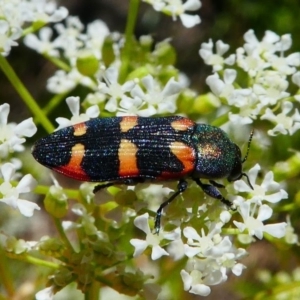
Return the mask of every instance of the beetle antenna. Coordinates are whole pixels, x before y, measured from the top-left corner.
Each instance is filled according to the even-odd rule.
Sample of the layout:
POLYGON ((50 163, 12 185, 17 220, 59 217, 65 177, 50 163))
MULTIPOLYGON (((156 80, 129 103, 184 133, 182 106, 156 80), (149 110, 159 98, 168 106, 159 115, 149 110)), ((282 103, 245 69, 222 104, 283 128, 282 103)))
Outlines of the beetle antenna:
POLYGON ((248 184, 253 191, 254 189, 251 183, 247 174, 246 173, 242 173, 241 175, 246 177, 247 179, 248 184))
MULTIPOLYGON (((250 147, 254 132, 254 130, 253 128, 250 134, 250 138, 249 136, 247 151, 245 156, 243 160, 242 161, 243 164, 247 159, 249 153, 250 147)), ((247 175, 246 177, 248 178, 247 175)), ((249 178, 248 181, 249 183, 249 178)), ((244 173, 243 175, 245 175, 244 173)))
MULTIPOLYGON (((249 136, 247 151, 245 156, 243 160, 242 161, 243 164, 247 159, 249 153, 250 147, 254 132, 254 130, 253 128, 250 134, 250 138, 249 136)), ((247 179, 247 181, 252 190, 254 190, 254 189, 251 183, 247 174, 246 173, 242 173, 241 176, 245 176, 247 179)))

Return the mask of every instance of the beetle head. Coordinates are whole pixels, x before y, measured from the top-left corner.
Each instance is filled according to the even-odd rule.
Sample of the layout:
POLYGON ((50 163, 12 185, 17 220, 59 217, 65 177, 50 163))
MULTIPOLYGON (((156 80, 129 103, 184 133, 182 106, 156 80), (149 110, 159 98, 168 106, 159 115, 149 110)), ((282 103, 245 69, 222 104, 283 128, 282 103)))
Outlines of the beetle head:
POLYGON ((250 187, 253 189, 253 187, 251 183, 247 174, 243 172, 242 171, 242 164, 246 161, 248 156, 251 143, 254 131, 252 130, 250 134, 250 136, 248 142, 247 152, 244 158, 245 159, 241 159, 241 151, 239 147, 235 144, 236 150, 236 157, 234 165, 232 170, 230 174, 227 178, 228 181, 230 182, 238 180, 242 178, 242 176, 245 176, 250 187))

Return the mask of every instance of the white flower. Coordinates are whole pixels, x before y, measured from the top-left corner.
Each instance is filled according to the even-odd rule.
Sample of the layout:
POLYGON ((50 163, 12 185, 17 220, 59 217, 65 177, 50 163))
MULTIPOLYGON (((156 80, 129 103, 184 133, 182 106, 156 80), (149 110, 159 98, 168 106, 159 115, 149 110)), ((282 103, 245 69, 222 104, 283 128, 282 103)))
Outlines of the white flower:
MULTIPOLYGON (((236 260, 241 257, 239 251, 238 254, 232 253, 225 253, 221 256, 223 257, 218 258, 217 261, 222 267, 220 269, 223 274, 224 281, 226 278, 227 280, 227 274, 228 270, 231 270, 234 275, 239 276, 243 273, 241 272, 246 268, 244 265, 240 263, 236 263, 236 260)), ((246 254, 246 250, 242 253, 245 255, 246 254)))
POLYGON ((35 298, 36 296, 36 300, 53 300, 54 296, 54 286, 49 286, 51 287, 48 287, 42 290, 37 293, 36 292, 35 298))
POLYGON ((253 30, 249 30, 249 31, 245 33, 244 38, 246 42, 243 48, 237 49, 237 61, 238 65, 248 73, 251 77, 255 77, 258 73, 267 68, 272 64, 263 57, 270 54, 276 52, 275 42, 279 41, 279 36, 274 33, 270 31, 267 31, 261 42, 257 39, 255 35, 253 30))
POLYGON ((156 260, 160 258, 160 257, 164 255, 169 256, 169 253, 160 246, 160 241, 164 239, 173 240, 177 240, 180 235, 180 230, 178 229, 170 233, 166 233, 152 234, 148 222, 149 216, 148 212, 142 215, 135 218, 134 222, 135 226, 141 230, 146 234, 146 240, 134 239, 130 240, 131 245, 133 245, 135 249, 133 256, 136 257, 142 254, 147 247, 152 247, 152 251, 151 256, 152 260, 156 260))
POLYGON ((273 53, 277 51, 276 43, 280 40, 280 38, 276 33, 267 30, 261 42, 259 41, 255 35, 254 30, 251 29, 244 34, 244 39, 246 42, 244 46, 244 47, 248 53, 251 53, 256 56, 262 54, 269 53, 273 53))
POLYGON ((202 232, 201 230, 202 235, 201 236, 197 233, 195 229, 191 227, 184 228, 183 232, 184 236, 188 239, 186 244, 184 246, 186 256, 191 257, 195 256, 204 257, 211 256, 215 258, 218 257, 227 252, 231 249, 232 245, 228 237, 222 238, 220 235, 221 231, 222 223, 218 223, 213 225, 207 235, 202 228, 202 232))
POLYGON ((234 187, 236 191, 241 192, 248 192, 251 196, 248 201, 257 204, 261 205, 263 200, 267 201, 271 203, 276 203, 283 199, 287 199, 288 195, 283 189, 281 189, 279 184, 273 180, 274 178, 273 172, 269 171, 265 176, 261 184, 260 185, 256 184, 256 180, 259 172, 261 168, 258 163, 254 167, 249 170, 248 174, 249 180, 254 189, 252 190, 249 185, 245 183, 242 179, 234 182, 234 187))
POLYGON ((0 186, 1 203, 3 202, 15 209, 19 209, 20 213, 27 217, 31 217, 33 214, 35 209, 40 210, 39 206, 37 204, 30 201, 19 198, 19 194, 27 193, 33 190, 37 183, 35 179, 29 174, 25 175, 20 181, 16 187, 13 187, 10 182, 11 178, 13 178, 15 171, 14 167, 11 163, 6 163, 0 167, 1 171, 4 181, 0 186))
POLYGON ((184 3, 183 4, 181 0, 168 0, 166 1, 166 5, 164 8, 165 11, 169 11, 172 15, 174 21, 178 15, 182 23, 185 27, 190 28, 200 23, 200 17, 197 15, 191 15, 184 12, 189 11, 194 11, 198 10, 201 6, 201 2, 198 0, 188 0, 184 3))
POLYGON ((78 37, 84 42, 85 48, 90 50, 96 58, 100 60, 102 57, 102 49, 104 42, 106 38, 110 33, 110 32, 107 26, 103 21, 99 20, 95 20, 87 26, 87 32, 86 34, 82 34, 78 37))
POLYGON ((61 94, 70 91, 74 88, 76 87, 76 82, 72 79, 73 75, 70 71, 70 74, 63 70, 57 70, 54 75, 47 80, 47 87, 48 91, 49 91, 56 94, 61 94))
POLYGON ((64 51, 64 56, 70 59, 76 57, 77 57, 78 51, 84 45, 83 41, 79 40, 80 35, 84 28, 83 24, 80 21, 78 17, 69 16, 65 21, 66 25, 62 24, 63 23, 57 24, 56 23, 55 28, 58 33, 58 36, 55 41, 56 47, 60 48, 64 51))
POLYGON ((51 40, 53 33, 52 29, 49 27, 43 27, 39 32, 39 38, 34 34, 29 34, 24 38, 24 42, 26 46, 35 50, 39 53, 44 54, 46 54, 50 56, 57 57, 59 56, 59 52, 56 48, 56 47, 55 43, 51 42, 51 40))
POLYGON ((182 89, 181 85, 172 78, 168 81, 164 88, 161 90, 159 83, 150 75, 148 75, 140 80, 146 90, 145 93, 142 88, 138 85, 137 85, 132 89, 131 94, 132 97, 142 99, 148 106, 148 107, 152 113, 155 110, 157 114, 168 113, 174 113, 176 109, 176 104, 175 102, 179 94, 182 89))
POLYGON ((253 86, 253 92, 257 95, 257 99, 265 106, 275 105, 282 99, 287 98, 290 94, 286 90, 289 84, 287 80, 286 81, 286 76, 283 76, 279 73, 275 71, 262 71, 258 77, 257 75, 256 82, 253 86))
POLYGON ((295 83, 299 88, 300 86, 300 71, 299 71, 295 73, 294 73, 292 77, 292 82, 295 83))
POLYGON ((236 127, 245 125, 253 123, 253 119, 251 117, 247 116, 242 116, 239 114, 234 114, 230 112, 228 113, 230 122, 236 127))
POLYGON ((181 270, 180 274, 182 278, 182 280, 184 284, 184 290, 189 292, 195 294, 202 296, 207 296, 210 294, 211 290, 209 286, 202 283, 203 281, 203 275, 200 271, 196 270, 194 270, 189 273, 185 270, 181 270))
POLYGON ((168 245, 167 250, 167 251, 170 255, 175 261, 181 259, 185 254, 184 244, 179 233, 180 232, 180 228, 178 228, 173 232, 178 232, 178 234, 177 238, 172 237, 174 238, 171 239, 175 239, 168 245))
POLYGON ((158 184, 151 184, 147 183, 145 184, 140 184, 136 185, 134 189, 138 196, 140 198, 144 200, 144 202, 147 202, 147 205, 150 210, 156 211, 158 206, 164 201, 166 197, 169 197, 170 193, 174 191, 174 190, 169 187, 168 185, 158 184))
POLYGON ((286 243, 290 244, 294 244, 299 245, 299 240, 298 235, 295 231, 295 228, 292 226, 289 215, 287 218, 287 224, 285 238, 286 243))
POLYGON ((210 88, 213 93, 217 96, 226 98, 226 99, 230 97, 230 95, 234 92, 235 88, 234 88, 233 84, 236 78, 237 73, 236 70, 230 69, 225 69, 224 72, 224 82, 220 79, 218 74, 216 73, 207 77, 206 82, 210 88))
POLYGON ((300 130, 300 115, 298 109, 293 110, 295 111, 293 115, 289 116, 289 115, 293 109, 293 105, 294 104, 289 101, 283 101, 281 107, 282 112, 276 115, 275 115, 271 109, 267 108, 264 115, 260 116, 263 121, 265 119, 278 124, 273 128, 274 129, 268 131, 268 134, 272 136, 278 135, 280 133, 286 135, 286 134, 293 135, 299 128, 300 130))
POLYGON ((0 54, 4 56, 8 55, 10 51, 12 46, 16 46, 19 44, 14 40, 16 40, 22 35, 22 31, 21 28, 16 27, 10 28, 10 25, 8 21, 4 20, 0 20, 0 54))
POLYGON ((285 222, 273 224, 264 225, 263 222, 271 217, 273 210, 269 206, 264 204, 258 207, 257 216, 253 215, 256 213, 257 206, 250 203, 250 202, 240 199, 238 209, 243 219, 243 222, 233 221, 236 227, 243 233, 247 228, 249 235, 254 236, 254 235, 259 239, 263 239, 263 233, 265 232, 277 238, 281 238, 285 235, 286 231, 286 224, 285 222))
POLYGON ((202 58, 207 65, 212 65, 213 67, 213 72, 218 71, 223 69, 224 64, 233 65, 235 61, 235 55, 233 54, 229 56, 226 60, 223 56, 228 50, 229 49, 229 45, 224 43, 220 40, 216 42, 216 54, 213 53, 213 45, 214 47, 212 40, 208 40, 210 41, 207 43, 202 43, 200 48, 199 53, 202 58))
POLYGON ((146 104, 143 100, 137 97, 133 98, 128 97, 123 95, 122 99, 119 104, 118 111, 116 115, 118 116, 135 115, 141 116, 144 117, 148 117, 155 114, 157 110, 152 106, 147 107, 149 108, 144 108, 146 104))
POLYGON ((24 146, 22 144, 27 140, 23 137, 31 137, 36 133, 37 129, 31 117, 27 119, 18 124, 12 123, 7 123, 8 116, 10 109, 10 104, 5 103, 0 106, 0 157, 4 158, 8 156, 9 153, 14 151, 19 152, 24 150, 24 146))
POLYGON ((96 89, 96 85, 95 83, 90 77, 86 76, 79 72, 76 66, 76 59, 75 57, 70 60, 71 67, 70 71, 67 72, 63 70, 60 70, 56 71, 54 75, 48 79, 47 84, 47 89, 51 92, 57 94, 65 93, 70 91, 75 88, 78 84, 88 87, 91 89, 95 90, 96 89))
POLYGON ((257 96, 253 91, 254 90, 250 88, 247 88, 243 89, 235 89, 231 95, 230 94, 227 100, 229 105, 235 106, 239 108, 240 109, 239 114, 240 116, 244 117, 248 117, 252 119, 256 119, 257 116, 260 112, 263 107, 263 105, 259 100, 257 96))
POLYGON ((71 96, 66 99, 67 104, 73 116, 72 116, 70 120, 62 117, 56 118, 56 121, 59 125, 57 129, 56 130, 75 124, 87 121, 91 118, 95 118, 99 116, 99 109, 97 105, 94 105, 88 108, 85 113, 80 114, 80 98, 78 97, 73 97, 71 96))
POLYGON ((191 15, 186 13, 186 11, 194 11, 198 10, 201 6, 201 2, 198 0, 188 0, 183 3, 182 4, 182 0, 143 0, 146 2, 152 5, 155 10, 160 11, 162 11, 171 14, 173 18, 173 20, 176 20, 178 16, 185 27, 190 28, 201 22, 200 17, 197 15, 191 15))
POLYGON ((227 211, 222 211, 220 215, 220 221, 225 224, 226 222, 227 224, 230 220, 232 216, 229 211, 225 210, 227 211))
POLYGON ((289 55, 286 57, 282 57, 274 54, 270 54, 267 58, 270 63, 270 64, 274 69, 279 71, 282 74, 290 75, 296 72, 297 70, 296 66, 299 66, 300 62, 300 54, 299 52, 297 53, 293 53, 289 55))
POLYGON ((254 30, 250 30, 244 34, 244 38, 246 42, 245 45, 237 50, 237 59, 238 65, 246 71, 252 78, 259 74, 264 70, 270 67, 277 71, 283 75, 289 75, 295 73, 296 67, 300 65, 300 53, 293 53, 284 58, 283 52, 289 49, 292 43, 291 36, 287 35, 279 36, 275 33, 267 30, 261 42, 255 37, 254 30), (279 55, 275 52, 280 52, 279 55))
POLYGON ((66 17, 68 13, 67 9, 63 7, 57 8, 55 3, 52 1, 43 0, 35 1, 25 1, 17 0, 13 1, 9 0, 2 0, 0 6, 0 53, 5 56, 9 54, 11 47, 18 45, 16 41, 22 34, 22 28, 26 23, 26 27, 27 26, 34 22, 39 22, 45 24, 52 22, 56 22, 60 21, 66 17))
MULTIPOLYGON (((186 227, 183 232, 188 242, 184 245, 185 253, 189 258, 187 262, 186 269, 181 271, 181 274, 184 285, 184 289, 187 291, 204 296, 210 293, 210 289, 209 286, 219 284, 227 280, 228 276, 227 275, 228 270, 231 270, 235 275, 239 276, 245 267, 240 263, 235 262, 244 256, 246 252, 242 249, 235 250, 228 236, 224 237, 221 236, 221 229, 224 224, 220 223, 215 224, 211 223, 207 234, 205 234, 203 229, 201 236, 197 233, 195 229, 191 227, 186 227)), ((224 218, 228 221, 228 217, 224 218)))
POLYGON ((99 83, 98 87, 99 91, 109 96, 109 99, 105 106, 105 109, 111 112, 115 112, 118 108, 118 101, 128 98, 130 98, 125 94, 130 91, 131 91, 133 87, 136 83, 133 80, 125 82, 122 86, 118 81, 119 72, 116 66, 111 66, 104 72, 104 76, 103 76, 106 82, 106 83, 103 82, 99 83))
POLYGON ((86 209, 82 204, 78 203, 76 203, 72 208, 72 212, 78 216, 80 217, 80 222, 76 222, 72 227, 72 224, 64 224, 72 228, 77 227, 82 227, 82 228, 88 236, 89 235, 97 235, 98 237, 102 237, 106 239, 107 239, 107 234, 105 233, 100 232, 95 225, 95 219, 86 209))

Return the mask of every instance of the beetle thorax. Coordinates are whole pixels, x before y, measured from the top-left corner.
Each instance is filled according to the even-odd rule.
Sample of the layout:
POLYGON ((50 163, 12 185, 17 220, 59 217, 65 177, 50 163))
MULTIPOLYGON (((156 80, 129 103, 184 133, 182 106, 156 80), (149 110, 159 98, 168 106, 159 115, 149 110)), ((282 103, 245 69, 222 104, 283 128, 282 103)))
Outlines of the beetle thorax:
POLYGON ((235 168, 236 171, 239 163, 241 165, 241 155, 238 147, 232 142, 224 131, 217 127, 204 124, 198 124, 195 129, 194 135, 192 136, 192 140, 197 151, 197 161, 193 177, 212 179, 226 178, 230 176, 235 168))

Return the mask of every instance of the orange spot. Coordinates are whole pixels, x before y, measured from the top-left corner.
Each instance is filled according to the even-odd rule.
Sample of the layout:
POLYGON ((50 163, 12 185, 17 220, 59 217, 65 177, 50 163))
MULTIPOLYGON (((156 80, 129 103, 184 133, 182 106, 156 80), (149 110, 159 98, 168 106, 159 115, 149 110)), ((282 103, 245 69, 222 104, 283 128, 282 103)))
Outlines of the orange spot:
POLYGON ((65 175, 78 180, 86 181, 90 180, 88 176, 82 168, 81 165, 85 152, 85 148, 83 144, 78 143, 72 147, 72 153, 71 158, 68 164, 63 166, 57 167, 54 170, 65 175))
POLYGON ((81 123, 80 123, 73 125, 74 131, 74 136, 81 136, 85 134, 86 134, 87 128, 85 123, 83 122, 81 123))
POLYGON ((120 126, 121 132, 127 132, 138 124, 138 120, 137 122, 138 117, 136 116, 126 116, 128 117, 123 117, 121 123, 120 121, 120 126))
POLYGON ((118 152, 119 164, 119 176, 122 177, 127 177, 136 176, 139 174, 139 170, 137 165, 137 161, 136 154, 138 150, 138 149, 136 145, 130 141, 122 138, 118 152))
POLYGON ((195 150, 187 145, 181 142, 173 142, 170 146, 170 151, 180 160, 184 167, 182 171, 180 173, 170 172, 163 172, 161 176, 158 178, 163 179, 175 179, 180 178, 184 176, 187 176, 194 171, 195 163, 195 150))
POLYGON ((181 118, 177 120, 172 122, 171 125, 171 127, 175 130, 180 131, 184 131, 188 130, 196 125, 195 124, 192 120, 191 120, 187 118, 181 118))

